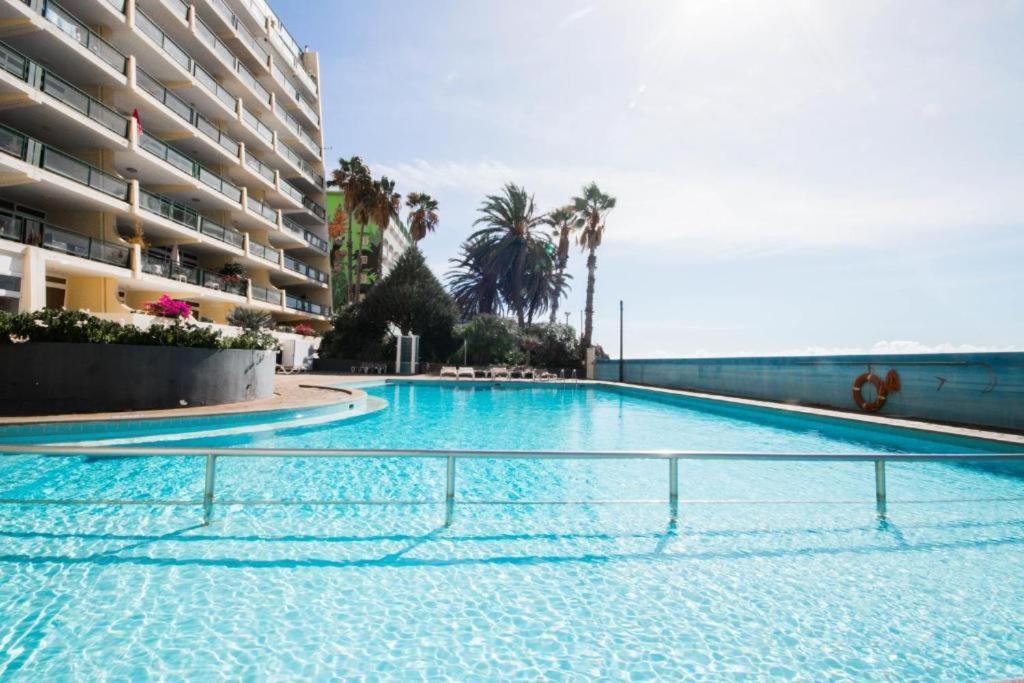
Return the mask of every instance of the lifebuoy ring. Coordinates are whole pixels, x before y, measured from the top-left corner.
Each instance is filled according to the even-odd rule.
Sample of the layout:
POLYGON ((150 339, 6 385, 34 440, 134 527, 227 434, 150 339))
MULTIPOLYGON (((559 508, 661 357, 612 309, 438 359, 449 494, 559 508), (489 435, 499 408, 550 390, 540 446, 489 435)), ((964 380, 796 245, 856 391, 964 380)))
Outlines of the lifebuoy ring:
POLYGON ((853 399, 859 408, 867 412, 875 412, 881 409, 884 405, 887 399, 887 390, 886 383, 879 377, 869 371, 858 376, 853 383, 852 392, 853 399), (862 388, 866 382, 870 382, 876 388, 876 398, 869 402, 865 400, 862 394, 862 388))

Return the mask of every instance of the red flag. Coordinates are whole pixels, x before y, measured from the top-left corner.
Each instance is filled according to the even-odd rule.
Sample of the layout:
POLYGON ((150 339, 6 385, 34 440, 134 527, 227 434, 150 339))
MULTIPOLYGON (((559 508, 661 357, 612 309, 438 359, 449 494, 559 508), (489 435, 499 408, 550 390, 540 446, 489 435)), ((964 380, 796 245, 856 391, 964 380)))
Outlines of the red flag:
POLYGON ((136 123, 137 132, 141 135, 143 131, 139 113, 137 108, 133 110, 132 117, 136 123))

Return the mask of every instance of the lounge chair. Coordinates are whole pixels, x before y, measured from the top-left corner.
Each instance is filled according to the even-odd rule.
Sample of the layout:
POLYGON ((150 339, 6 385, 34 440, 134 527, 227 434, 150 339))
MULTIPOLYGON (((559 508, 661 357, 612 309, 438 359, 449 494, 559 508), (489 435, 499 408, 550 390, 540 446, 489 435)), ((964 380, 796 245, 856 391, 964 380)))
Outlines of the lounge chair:
POLYGON ((440 371, 439 377, 458 377, 458 369, 454 366, 443 366, 440 371))
POLYGON ((536 370, 530 367, 524 367, 520 369, 520 374, 523 379, 536 379, 536 370))
POLYGON ((547 370, 540 372, 536 379, 543 381, 557 380, 559 376, 547 370))
POLYGON ((467 377, 465 378, 475 379, 475 369, 472 367, 458 367, 456 378, 460 378, 467 377))
POLYGON ((511 378, 511 375, 507 367, 499 366, 490 368, 488 372, 488 376, 492 379, 497 379, 502 378, 507 380, 511 378))

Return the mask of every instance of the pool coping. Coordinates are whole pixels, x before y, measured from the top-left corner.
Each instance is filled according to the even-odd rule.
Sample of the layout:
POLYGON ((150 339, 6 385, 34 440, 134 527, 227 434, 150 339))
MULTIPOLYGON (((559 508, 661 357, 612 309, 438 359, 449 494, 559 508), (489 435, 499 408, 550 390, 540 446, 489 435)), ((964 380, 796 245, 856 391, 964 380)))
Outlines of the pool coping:
POLYGON ((993 441, 1024 447, 1024 435, 942 423, 874 415, 853 413, 839 410, 698 392, 600 380, 547 380, 543 381, 518 379, 496 381, 484 378, 458 379, 418 376, 395 377, 389 376, 386 381, 429 384, 462 385, 514 384, 528 386, 552 386, 572 384, 607 387, 611 389, 625 388, 669 396, 677 396, 815 417, 854 422, 868 425, 883 426, 941 435, 993 441))

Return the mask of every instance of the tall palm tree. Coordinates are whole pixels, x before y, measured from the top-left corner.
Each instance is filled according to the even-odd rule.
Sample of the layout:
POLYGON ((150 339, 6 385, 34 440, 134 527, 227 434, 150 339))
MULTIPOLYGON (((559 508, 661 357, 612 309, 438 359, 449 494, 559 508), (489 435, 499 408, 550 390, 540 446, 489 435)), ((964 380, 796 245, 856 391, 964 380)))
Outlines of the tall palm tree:
POLYGON ((426 237, 428 232, 434 232, 438 223, 438 202, 429 195, 424 193, 414 192, 406 196, 406 206, 410 211, 408 218, 408 227, 413 240, 417 243, 426 237))
POLYGON ((554 229, 555 236, 558 240, 554 258, 556 266, 555 276, 559 291, 556 297, 551 301, 550 312, 550 323, 555 324, 561 296, 567 288, 565 269, 568 261, 572 233, 581 226, 582 222, 573 205, 568 205, 549 212, 545 218, 545 223, 554 229))
POLYGON ((503 310, 498 284, 499 274, 493 260, 494 247, 493 239, 484 237, 475 239, 471 238, 462 244, 459 256, 449 260, 455 268, 446 275, 450 292, 458 305, 463 318, 467 320, 483 314, 500 314, 503 310))
POLYGON ((347 303, 353 302, 358 295, 353 274, 353 238, 352 221, 355 220, 359 225, 360 242, 362 242, 366 226, 370 219, 374 198, 374 184, 368 168, 359 156, 354 156, 349 159, 339 159, 339 167, 332 171, 332 176, 327 185, 337 187, 343 192, 343 209, 348 218, 348 228, 346 232, 346 253, 347 259, 346 270, 347 280, 346 297, 347 303))
POLYGON ((593 303, 595 286, 596 258, 596 249, 601 245, 607 214, 616 206, 616 199, 602 192, 594 182, 583 188, 582 195, 573 198, 573 207, 580 217, 581 225, 578 241, 582 249, 588 251, 587 264, 588 272, 584 328, 582 340, 582 346, 584 350, 591 347, 593 327, 593 303))
POLYGON ((523 188, 510 183, 505 186, 503 194, 487 196, 479 211, 482 215, 473 224, 486 226, 471 235, 469 240, 477 242, 477 248, 487 249, 493 268, 497 269, 499 290, 508 308, 515 312, 518 323, 523 326, 536 313, 546 310, 548 303, 541 293, 549 291, 543 278, 551 274, 550 236, 536 229, 543 224, 543 217, 536 214, 534 199, 523 188))
MULTIPOLYGON (((383 175, 379 180, 373 182, 371 200, 370 217, 379 227, 381 245, 384 244, 385 234, 392 220, 396 221, 400 218, 399 213, 401 202, 401 195, 395 191, 395 182, 383 175)), ((365 235, 360 233, 359 253, 363 253, 365 235)), ((362 274, 362 268, 357 272, 357 287, 361 288, 362 274)), ((382 262, 378 262, 377 272, 379 277, 382 273, 382 262)))

